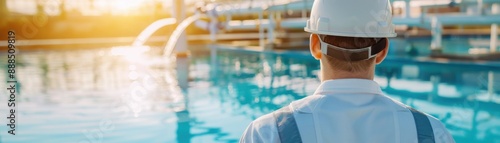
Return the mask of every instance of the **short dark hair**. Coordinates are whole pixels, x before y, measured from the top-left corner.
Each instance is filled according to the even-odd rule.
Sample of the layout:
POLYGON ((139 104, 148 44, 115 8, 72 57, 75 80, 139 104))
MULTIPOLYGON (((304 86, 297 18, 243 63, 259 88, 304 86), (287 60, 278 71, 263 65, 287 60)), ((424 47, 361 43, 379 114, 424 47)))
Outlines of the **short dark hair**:
MULTIPOLYGON (((371 38, 349 37, 339 36, 325 35, 321 35, 318 37, 323 38, 322 40, 327 43, 335 46, 344 48, 349 49, 356 49, 363 48, 374 45, 377 41, 375 38, 371 38)), ((348 61, 340 60, 334 57, 323 54, 326 58, 328 63, 332 68, 332 69, 350 72, 355 72, 366 71, 371 65, 375 59, 374 57, 366 60, 356 61, 348 61)))

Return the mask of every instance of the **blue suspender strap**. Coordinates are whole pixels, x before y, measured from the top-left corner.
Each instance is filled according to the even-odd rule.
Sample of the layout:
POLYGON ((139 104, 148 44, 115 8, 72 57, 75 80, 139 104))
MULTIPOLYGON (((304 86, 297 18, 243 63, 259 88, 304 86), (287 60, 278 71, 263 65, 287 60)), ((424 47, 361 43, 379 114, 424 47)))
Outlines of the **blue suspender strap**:
POLYGON ((411 111, 411 112, 413 115, 418 136, 418 143, 435 143, 435 140, 433 131, 432 126, 428 118, 425 114, 410 107, 407 108, 411 111))
POLYGON ((273 113, 274 117, 276 120, 276 124, 278 131, 279 136, 281 143, 302 143, 301 137, 298 129, 297 124, 293 115, 293 112, 288 105, 274 112, 273 113))

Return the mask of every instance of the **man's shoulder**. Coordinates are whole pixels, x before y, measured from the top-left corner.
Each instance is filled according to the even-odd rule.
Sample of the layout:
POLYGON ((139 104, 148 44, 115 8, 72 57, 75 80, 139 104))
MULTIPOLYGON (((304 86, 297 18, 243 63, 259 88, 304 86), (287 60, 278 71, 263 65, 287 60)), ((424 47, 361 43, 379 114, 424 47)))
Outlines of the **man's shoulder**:
POLYGON ((439 135, 440 134, 447 133, 447 130, 444 124, 438 119, 431 115, 426 114, 429 120, 429 121, 432 126, 435 133, 439 135))
POLYGON ((273 112, 266 114, 256 119, 252 122, 252 124, 255 129, 266 128, 270 128, 275 126, 275 119, 273 115, 274 112, 273 112))
MULTIPOLYGON (((428 119, 432 127, 434 134, 436 142, 443 143, 454 143, 454 139, 453 138, 446 128, 444 124, 438 119, 431 115, 419 110, 416 110, 427 116, 428 119)), ((406 113, 410 114, 411 111, 410 110, 411 107, 391 98, 387 98, 391 100, 398 109, 399 113, 406 113)))
POLYGON ((443 123, 438 119, 430 115, 427 115, 428 118, 431 125, 433 129, 434 134, 436 142, 445 143, 453 143, 455 142, 452 136, 447 129, 443 123))
POLYGON ((265 125, 270 125, 274 124, 275 120, 273 114, 275 112, 277 111, 274 111, 274 112, 268 113, 262 116, 261 116, 253 121, 254 124, 265 125))
POLYGON ((249 126, 247 128, 245 132, 240 140, 241 143, 268 143, 279 142, 279 139, 275 123, 275 119, 274 118, 273 113, 269 113, 258 118, 251 122, 249 126))
POLYGON ((393 100, 394 104, 399 107, 399 110, 404 110, 404 112, 410 113, 411 111, 409 110, 415 110, 423 114, 427 117, 433 128, 440 128, 438 129, 444 128, 444 126, 440 120, 429 114, 425 112, 420 110, 414 109, 411 107, 396 100, 393 100))

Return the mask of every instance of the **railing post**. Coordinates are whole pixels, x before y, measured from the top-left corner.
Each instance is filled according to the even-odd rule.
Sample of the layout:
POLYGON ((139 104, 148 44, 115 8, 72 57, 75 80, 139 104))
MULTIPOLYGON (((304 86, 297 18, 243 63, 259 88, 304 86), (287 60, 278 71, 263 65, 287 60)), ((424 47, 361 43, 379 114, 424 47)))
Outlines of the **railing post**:
POLYGON ((207 13, 209 16, 210 21, 209 24, 210 39, 212 43, 215 43, 217 39, 216 35, 219 29, 219 25, 217 9, 217 7, 219 6, 214 4, 211 10, 208 10, 207 13))
POLYGON ((263 13, 261 10, 258 14, 259 22, 258 20, 259 40, 259 46, 263 48, 264 48, 265 44, 264 43, 265 38, 264 31, 262 23, 263 19, 263 13))
POLYGON ((267 32, 268 35, 267 38, 268 39, 266 47, 273 46, 275 39, 275 34, 274 36, 275 29, 273 28, 277 25, 274 24, 276 24, 274 20, 274 12, 271 12, 267 15, 269 16, 268 20, 269 19, 268 23, 267 32))
POLYGON ((442 30, 443 28, 441 23, 438 19, 437 17, 432 17, 431 22, 431 28, 432 38, 431 47, 431 51, 436 52, 437 52, 441 51, 442 45, 442 30))
MULTIPOLYGON (((492 25, 491 23, 490 38, 490 52, 495 52, 497 51, 497 47, 498 43, 497 44, 498 38, 498 24, 494 23, 492 25)), ((498 3, 496 3, 492 5, 491 9, 491 13, 494 15, 499 13, 500 9, 500 7, 498 3)))

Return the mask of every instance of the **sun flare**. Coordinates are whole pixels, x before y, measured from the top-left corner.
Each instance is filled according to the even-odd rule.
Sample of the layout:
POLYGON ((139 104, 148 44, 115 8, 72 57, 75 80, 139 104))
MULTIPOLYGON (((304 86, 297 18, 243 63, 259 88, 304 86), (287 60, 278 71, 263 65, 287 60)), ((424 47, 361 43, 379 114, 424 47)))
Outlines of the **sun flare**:
POLYGON ((135 9, 139 8, 144 1, 142 0, 113 0, 111 3, 111 8, 115 11, 119 13, 127 13, 135 9))

